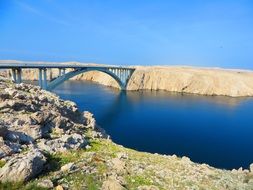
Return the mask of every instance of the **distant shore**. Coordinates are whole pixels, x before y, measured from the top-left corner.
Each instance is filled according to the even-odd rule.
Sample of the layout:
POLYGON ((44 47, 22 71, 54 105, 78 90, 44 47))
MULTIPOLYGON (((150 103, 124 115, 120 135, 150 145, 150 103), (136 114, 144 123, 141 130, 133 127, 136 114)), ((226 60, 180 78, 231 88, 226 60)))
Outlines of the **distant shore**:
MULTIPOLYGON (((253 72, 249 70, 232 69, 195 67, 185 66, 135 66, 136 70, 133 74, 128 83, 127 90, 161 90, 173 92, 198 94, 201 95, 220 96, 241 97, 246 97, 253 96, 253 72)), ((104 85, 116 88, 119 88, 117 82, 107 74, 101 72, 89 71, 91 72, 83 73, 71 79, 74 80, 86 80, 98 83, 104 85)), ((24 80, 37 80, 38 76, 37 70, 25 70, 24 80)), ((48 77, 56 77, 58 73, 58 70, 51 69, 48 77)), ((2 70, 2 75, 8 76, 9 74, 2 70)), ((77 62, 73 62, 76 64, 81 64, 77 62)), ((6 61, 11 63, 14 61, 6 61)), ((17 61, 14 63, 22 63, 17 61)), ((39 64, 43 62, 38 62, 39 64)))

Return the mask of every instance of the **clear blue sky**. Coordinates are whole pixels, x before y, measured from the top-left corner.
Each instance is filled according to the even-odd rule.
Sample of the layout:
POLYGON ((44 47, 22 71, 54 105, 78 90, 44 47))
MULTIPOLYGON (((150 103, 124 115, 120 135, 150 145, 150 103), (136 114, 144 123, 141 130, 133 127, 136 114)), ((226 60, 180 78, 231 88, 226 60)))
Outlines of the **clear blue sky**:
POLYGON ((123 65, 184 65, 211 66, 233 68, 253 69, 253 0, 247 0, 78 0, 0 0, 0 59, 36 60, 53 61, 76 61, 123 65))

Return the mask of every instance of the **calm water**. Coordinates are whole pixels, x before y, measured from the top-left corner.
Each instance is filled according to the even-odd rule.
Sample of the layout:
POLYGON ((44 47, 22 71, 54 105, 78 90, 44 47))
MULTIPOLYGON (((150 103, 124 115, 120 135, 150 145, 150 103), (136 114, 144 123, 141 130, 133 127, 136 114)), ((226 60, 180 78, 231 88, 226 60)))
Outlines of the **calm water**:
POLYGON ((175 154, 179 156, 189 156, 193 161, 201 163, 207 163, 212 166, 229 169, 242 167, 247 168, 253 161, 253 99, 249 98, 245 99, 239 99, 224 97, 206 97, 194 95, 186 95, 164 92, 149 92, 151 91, 121 93, 118 91, 101 85, 93 84, 88 82, 68 81, 55 89, 54 92, 64 99, 68 99, 76 102, 81 110, 88 110, 94 113, 98 124, 102 126, 112 138, 116 142, 126 147, 148 152, 166 154, 175 154))

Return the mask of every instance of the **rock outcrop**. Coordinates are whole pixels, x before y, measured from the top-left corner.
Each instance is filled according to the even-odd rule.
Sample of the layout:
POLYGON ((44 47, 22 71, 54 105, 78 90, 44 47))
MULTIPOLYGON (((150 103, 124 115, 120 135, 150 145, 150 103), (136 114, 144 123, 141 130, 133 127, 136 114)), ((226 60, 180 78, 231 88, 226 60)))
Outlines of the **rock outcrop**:
POLYGON ((97 126, 92 114, 87 112, 81 113, 78 109, 75 103, 68 101, 64 101, 60 99, 55 95, 49 92, 42 90, 38 87, 32 85, 24 84, 16 85, 0 77, 0 159, 6 161, 6 163, 0 170, 0 181, 27 181, 35 177, 42 172, 47 160, 47 154, 54 154, 58 152, 65 152, 68 150, 84 149, 89 143, 89 139, 96 137, 106 137, 97 126), (89 137, 85 134, 90 130, 93 131, 89 133, 96 134, 89 137))
MULTIPOLYGON (((253 96, 253 72, 239 71, 227 70, 223 69, 205 68, 183 67, 176 67, 170 66, 166 67, 158 66, 154 66, 152 67, 136 67, 136 70, 133 74, 127 86, 127 90, 163 90, 172 92, 187 93, 199 94, 204 95, 219 95, 236 97, 247 96, 253 96)), ((90 72, 79 76, 74 79, 79 80, 87 80, 96 82, 104 85, 118 88, 117 83, 109 76, 103 73, 94 72, 90 72)))
POLYGON ((16 182, 21 181, 27 181, 35 177, 42 172, 43 169, 46 162, 46 158, 45 157, 41 151, 34 149, 36 150, 31 150, 29 153, 16 155, 7 162, 0 170, 0 180, 4 182, 7 181, 12 181, 16 182))

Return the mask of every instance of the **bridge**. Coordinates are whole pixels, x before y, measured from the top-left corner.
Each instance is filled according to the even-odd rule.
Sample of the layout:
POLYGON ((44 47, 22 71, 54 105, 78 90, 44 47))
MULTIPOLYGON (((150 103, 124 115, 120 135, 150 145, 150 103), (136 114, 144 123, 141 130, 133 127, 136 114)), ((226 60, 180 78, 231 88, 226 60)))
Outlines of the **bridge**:
POLYGON ((126 89, 128 82, 133 73, 136 68, 117 66, 92 65, 78 64, 68 64, 56 63, 44 64, 46 63, 41 64, 29 62, 27 63, 22 62, 22 63, 0 63, 0 69, 11 69, 11 74, 12 80, 16 83, 22 83, 22 70, 27 69, 38 69, 39 71, 38 81, 41 88, 46 90, 50 90, 67 80, 82 73, 93 71, 97 71, 105 73, 109 75, 116 80, 122 90, 126 89), (47 71, 50 69, 59 69, 58 76, 48 81, 48 75, 47 71))

